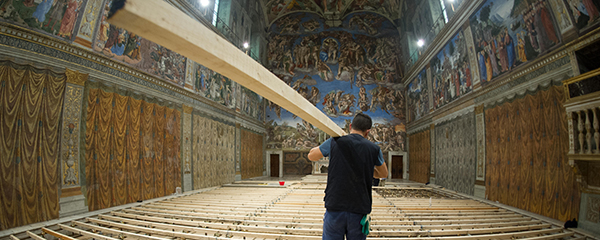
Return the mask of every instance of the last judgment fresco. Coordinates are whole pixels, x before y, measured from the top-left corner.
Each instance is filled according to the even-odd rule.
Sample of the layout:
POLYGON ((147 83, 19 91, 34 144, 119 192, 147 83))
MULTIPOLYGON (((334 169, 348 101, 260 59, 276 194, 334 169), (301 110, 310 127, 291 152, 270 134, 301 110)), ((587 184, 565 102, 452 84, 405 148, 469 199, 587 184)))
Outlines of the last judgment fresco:
MULTIPOLYGON (((383 151, 403 150, 405 137, 404 96, 400 83, 402 76, 400 60, 399 35, 394 25, 386 18, 370 13, 353 13, 344 18, 340 26, 328 26, 318 15, 304 12, 289 14, 277 20, 271 27, 271 35, 268 47, 268 68, 282 80, 331 118, 334 122, 347 131, 354 114, 363 112, 372 117, 374 122, 369 138, 381 146, 383 151)), ((325 134, 307 122, 270 102, 267 109, 268 148, 299 149, 306 149, 316 146, 327 138, 325 134)))

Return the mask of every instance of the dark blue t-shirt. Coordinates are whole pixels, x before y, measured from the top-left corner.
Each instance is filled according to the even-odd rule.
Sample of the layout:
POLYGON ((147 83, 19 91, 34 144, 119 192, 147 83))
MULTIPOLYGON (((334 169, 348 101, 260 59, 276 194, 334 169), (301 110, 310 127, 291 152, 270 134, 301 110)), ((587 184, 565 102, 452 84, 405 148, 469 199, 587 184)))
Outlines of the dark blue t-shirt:
POLYGON ((329 156, 329 161, 327 186, 325 192, 325 206, 328 211, 345 211, 360 214, 367 214, 371 212, 372 198, 372 179, 375 166, 379 166, 383 164, 383 155, 379 147, 359 134, 350 134, 348 135, 329 139, 320 146, 321 153, 325 156, 329 156))

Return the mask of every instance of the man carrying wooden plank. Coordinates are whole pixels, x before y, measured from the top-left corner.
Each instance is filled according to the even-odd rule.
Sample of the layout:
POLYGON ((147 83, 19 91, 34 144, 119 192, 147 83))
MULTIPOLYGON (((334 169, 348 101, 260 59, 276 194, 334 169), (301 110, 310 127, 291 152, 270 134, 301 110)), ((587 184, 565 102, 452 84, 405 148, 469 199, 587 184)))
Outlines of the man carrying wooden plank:
POLYGON ((330 156, 330 161, 328 171, 327 185, 324 198, 326 210, 324 219, 322 240, 343 240, 345 235, 347 239, 365 239, 369 231, 369 216, 372 204, 372 178, 380 178, 387 177, 388 171, 380 148, 366 138, 372 126, 372 119, 364 113, 359 113, 354 118, 350 126, 350 134, 345 136, 330 138, 318 147, 312 148, 308 156, 311 161, 316 161, 325 156, 330 156))

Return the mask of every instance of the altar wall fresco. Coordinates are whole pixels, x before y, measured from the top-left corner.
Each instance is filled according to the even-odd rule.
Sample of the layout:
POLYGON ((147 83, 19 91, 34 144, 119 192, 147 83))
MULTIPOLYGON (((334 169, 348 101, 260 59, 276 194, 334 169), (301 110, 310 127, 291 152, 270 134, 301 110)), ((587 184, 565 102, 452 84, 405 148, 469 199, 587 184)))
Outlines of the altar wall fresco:
MULTIPOLYGON (((340 26, 329 26, 317 14, 303 12, 289 14, 277 20, 270 28, 271 40, 268 45, 268 68, 282 80, 322 111, 341 127, 348 130, 348 126, 355 114, 362 112, 370 116, 374 122, 369 139, 379 145, 384 152, 405 149, 405 108, 404 89, 399 83, 403 77, 398 56, 400 55, 398 31, 391 21, 377 14, 361 12, 350 14, 344 18, 340 26)), ((268 130, 267 147, 271 149, 305 150, 318 145, 326 139, 326 135, 307 122, 270 102, 267 109, 267 126, 268 130)))

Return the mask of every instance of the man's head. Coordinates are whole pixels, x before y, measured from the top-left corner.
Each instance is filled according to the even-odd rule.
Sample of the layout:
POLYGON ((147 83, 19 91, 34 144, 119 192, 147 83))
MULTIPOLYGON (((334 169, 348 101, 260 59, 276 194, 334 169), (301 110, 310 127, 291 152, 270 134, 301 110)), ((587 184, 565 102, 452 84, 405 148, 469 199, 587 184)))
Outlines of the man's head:
POLYGON ((363 135, 366 136, 370 130, 372 126, 372 118, 367 115, 363 113, 358 113, 354 118, 350 126, 351 128, 351 132, 359 132, 363 135))

